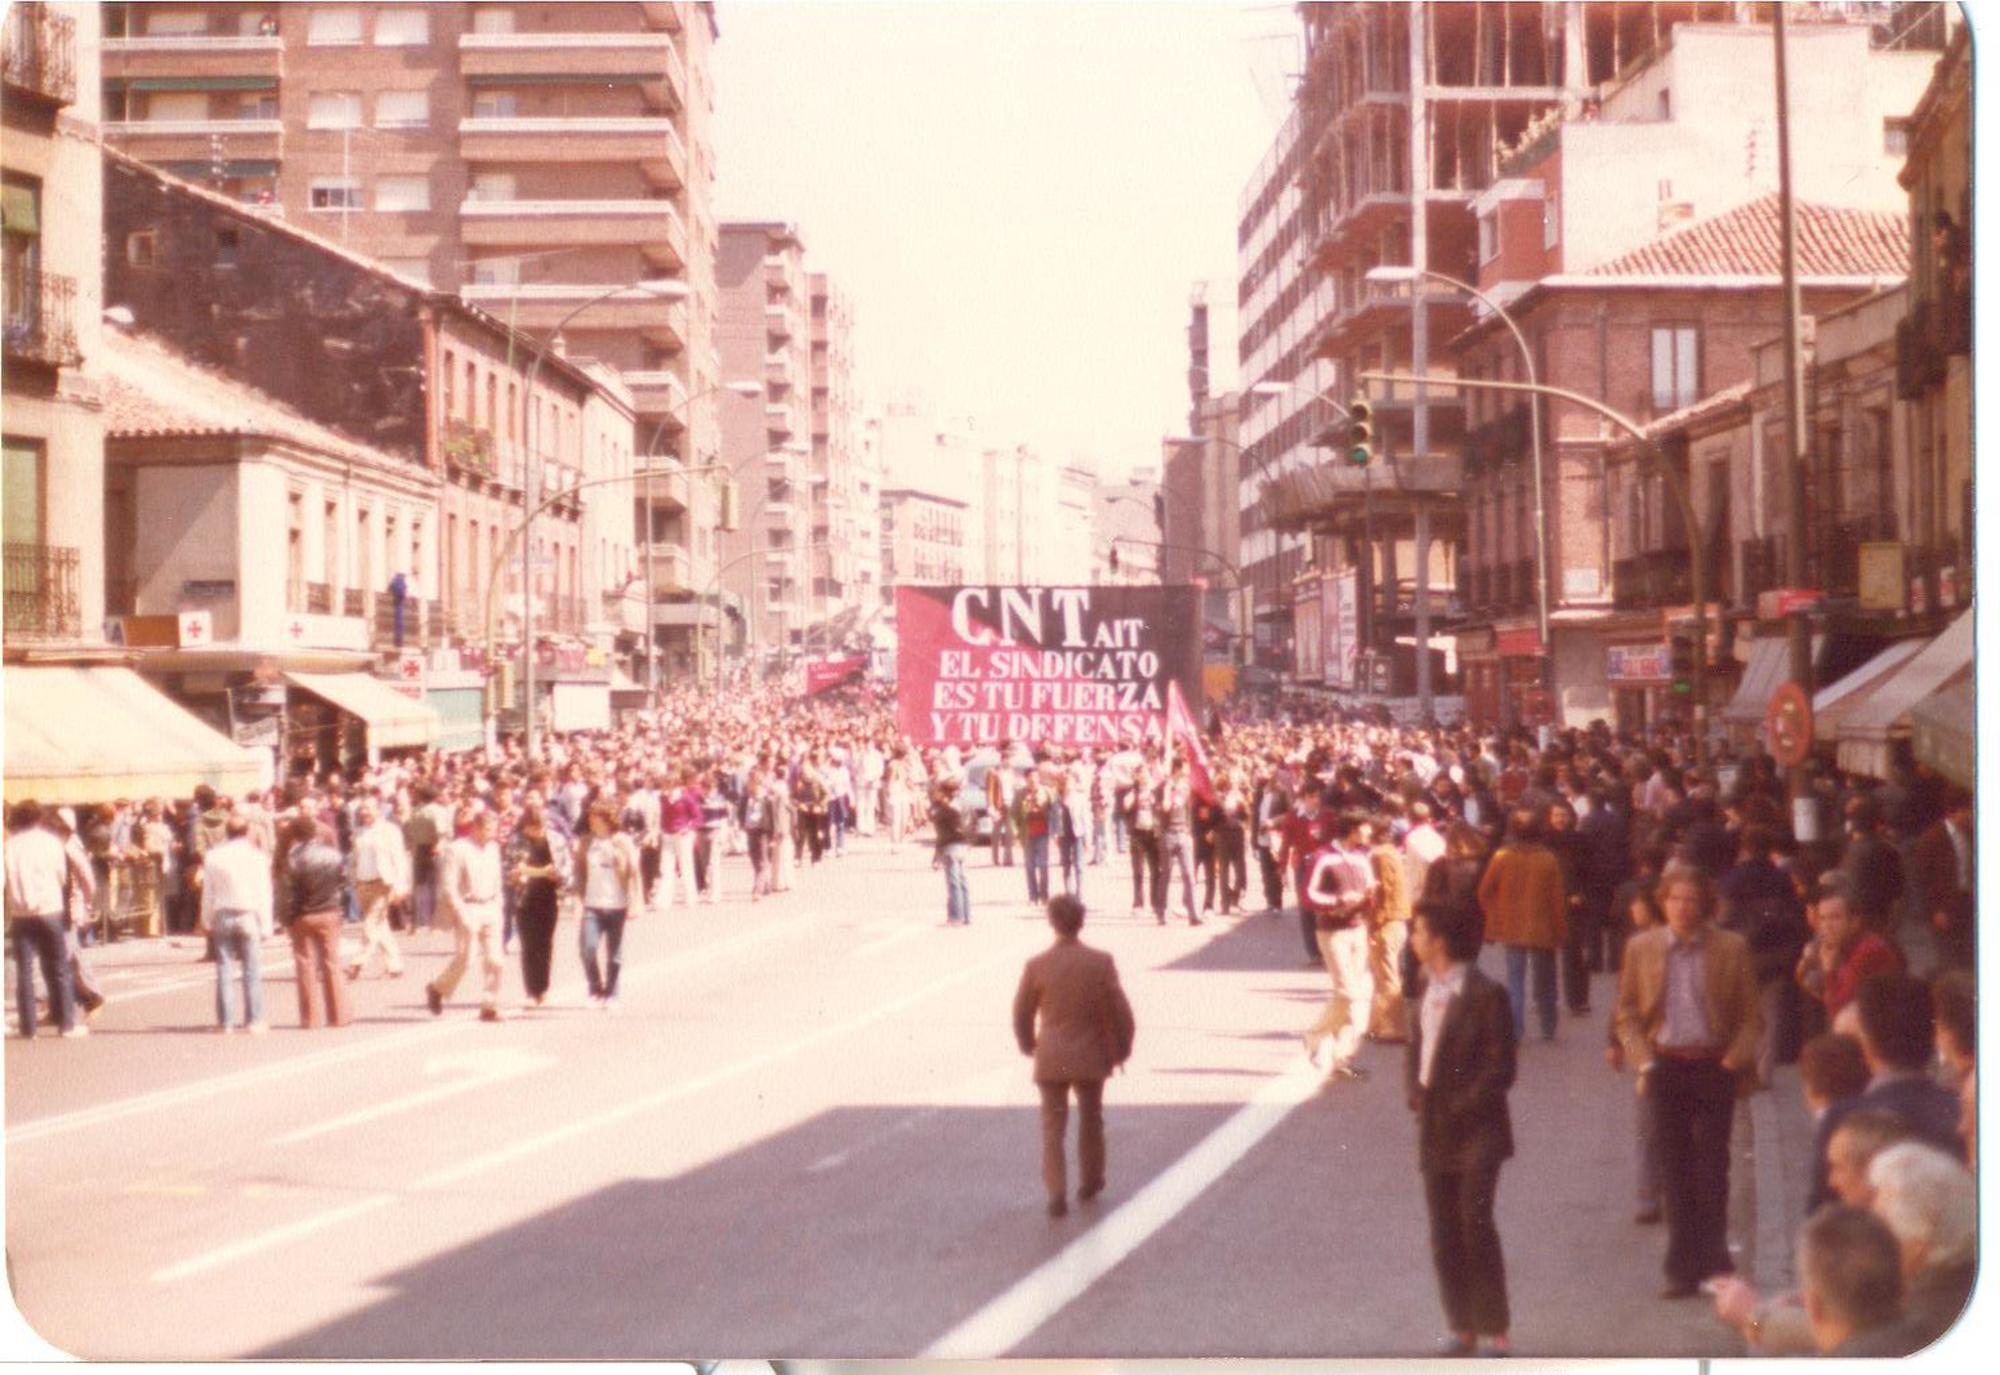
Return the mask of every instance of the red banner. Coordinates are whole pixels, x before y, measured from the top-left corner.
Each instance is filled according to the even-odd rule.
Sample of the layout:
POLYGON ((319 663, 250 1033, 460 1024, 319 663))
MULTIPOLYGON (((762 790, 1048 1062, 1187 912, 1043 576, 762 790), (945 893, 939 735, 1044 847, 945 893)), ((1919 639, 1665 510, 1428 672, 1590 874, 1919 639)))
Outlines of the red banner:
POLYGON ((1104 748, 1163 735, 1170 684, 1178 684, 1190 714, 1202 703, 1199 593, 1190 586, 1042 587, 905 587, 897 588, 899 725, 916 743, 978 747, 1006 742, 1104 748))
POLYGON ((805 668, 805 696, 810 697, 861 680, 869 666, 867 656, 851 656, 845 658, 821 662, 808 663, 805 668))

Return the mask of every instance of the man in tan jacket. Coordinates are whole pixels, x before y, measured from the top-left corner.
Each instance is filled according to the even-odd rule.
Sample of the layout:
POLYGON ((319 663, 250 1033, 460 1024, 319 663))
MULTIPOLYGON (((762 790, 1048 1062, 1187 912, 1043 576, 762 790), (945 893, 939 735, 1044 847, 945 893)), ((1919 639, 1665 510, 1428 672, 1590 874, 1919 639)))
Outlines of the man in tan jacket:
POLYGON ((1711 926, 1716 900, 1713 882, 1700 870, 1676 864, 1663 874, 1658 889, 1667 924, 1636 936, 1626 946, 1614 1022, 1613 1064, 1629 1058, 1641 1075, 1641 1091, 1650 1105, 1660 1154, 1668 1239, 1665 1298, 1692 1297, 1704 1279, 1734 1272, 1727 1246, 1730 1138, 1736 1098, 1753 1084, 1761 1024, 1755 968, 1747 942, 1738 934, 1711 926))
POLYGON ((1068 1099, 1073 1090, 1079 1110, 1080 1201, 1089 1201, 1102 1191, 1106 1179, 1101 1089, 1105 1078, 1131 1055, 1135 1029, 1133 1011, 1121 987, 1112 955, 1083 945, 1078 938, 1085 914, 1081 901, 1065 893, 1048 902, 1048 917, 1057 937, 1052 947, 1027 961, 1014 1003, 1014 1028, 1022 1053, 1034 1057, 1034 1078, 1040 1091, 1043 1135, 1043 1168, 1050 1217, 1062 1217, 1068 1212, 1065 1152, 1068 1099))

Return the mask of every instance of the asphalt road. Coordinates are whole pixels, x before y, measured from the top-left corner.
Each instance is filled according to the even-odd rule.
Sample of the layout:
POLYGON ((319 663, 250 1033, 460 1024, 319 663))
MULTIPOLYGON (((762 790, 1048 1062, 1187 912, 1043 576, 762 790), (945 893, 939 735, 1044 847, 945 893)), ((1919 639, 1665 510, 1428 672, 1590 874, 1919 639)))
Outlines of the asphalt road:
MULTIPOLYGON (((439 934, 408 941, 409 975, 358 984, 358 1021, 342 1031, 299 1031, 288 960, 266 962, 270 1036, 214 1036, 211 975, 194 946, 122 946, 102 956, 116 998, 88 1040, 6 1043, 7 1257, 20 1311, 57 1348, 96 1359, 268 1357, 1418 1356, 1442 1333, 1397 1050, 1371 1047, 1372 1080, 1322 1088, 1296 1040, 1323 998, 1324 973, 1304 967, 1294 921, 1257 917, 1163 928, 1127 916, 1123 861, 1086 875, 1098 905, 1084 938, 1115 952, 1140 1022, 1134 1065, 1107 1088, 1111 1184, 1104 1197, 1054 1222, 1042 1213, 1035 1094, 1007 1024, 1020 962, 1049 939, 1017 870, 971 863, 974 925, 950 930, 927 851, 862 840, 780 898, 653 914, 630 929, 622 1006, 610 1014, 584 1007, 573 924, 558 931, 555 1006, 492 1025, 475 1020, 470 979, 442 1020, 425 1013, 421 988, 448 948, 439 934)), ((1502 1176, 1500 1218, 1522 1355, 1730 1355, 1735 1342, 1700 1305, 1659 1300, 1660 1232, 1631 1224, 1631 1084, 1602 1068, 1600 1018, 1524 1048, 1514 1104, 1519 1155, 1502 1176)), ((725 881, 742 895, 748 867, 732 858, 725 881)))

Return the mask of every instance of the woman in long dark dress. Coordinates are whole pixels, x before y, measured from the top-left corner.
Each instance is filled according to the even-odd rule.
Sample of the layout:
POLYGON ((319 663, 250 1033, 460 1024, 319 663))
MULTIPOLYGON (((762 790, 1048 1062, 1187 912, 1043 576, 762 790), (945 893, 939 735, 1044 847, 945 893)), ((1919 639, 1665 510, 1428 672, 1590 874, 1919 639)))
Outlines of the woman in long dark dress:
POLYGON ((557 905, 562 875, 567 869, 566 846, 547 830, 540 810, 530 807, 522 812, 518 826, 512 874, 520 892, 516 931, 520 940, 523 983, 530 1007, 543 1007, 549 989, 553 939, 557 922, 557 905))

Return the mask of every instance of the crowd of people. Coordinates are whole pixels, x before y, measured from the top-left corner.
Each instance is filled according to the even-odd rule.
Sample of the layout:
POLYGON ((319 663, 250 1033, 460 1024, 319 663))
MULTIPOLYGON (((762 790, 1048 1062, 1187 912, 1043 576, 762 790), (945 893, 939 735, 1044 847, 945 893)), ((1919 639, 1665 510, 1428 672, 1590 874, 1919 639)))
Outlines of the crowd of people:
POLYGON ((616 1007, 625 925, 644 911, 786 892, 862 834, 926 848, 944 877, 946 924, 970 924, 969 863, 1021 868, 1024 903, 1118 911, 1155 923, 1292 915, 1306 960, 1329 978, 1328 1000, 1300 1037, 1331 1084, 1368 1077, 1368 1044, 1397 1045, 1420 1121, 1432 1232, 1454 1350, 1506 1349, 1508 1303, 1492 1201, 1512 1142, 1505 1111, 1519 1043, 1576 1034, 1599 1038, 1609 1065, 1634 1075, 1634 1225, 1665 1224, 1665 1295, 1709 1293, 1754 1351, 1928 1341, 1971 1255, 1952 1229, 1973 1156, 1971 988, 1975 917, 1971 798, 1908 764, 1886 783, 1817 769, 1798 798, 1762 753, 1701 765, 1684 737, 1618 738, 1605 724, 1550 733, 1407 727, 1298 703, 1214 717, 1198 741, 1161 737, 1123 750, 921 747, 903 739, 879 689, 803 699, 749 688, 718 697, 671 694, 648 720, 550 742, 543 757, 415 754, 342 775, 298 777, 262 796, 124 800, 77 815, 21 802, 9 820, 7 898, 22 1033, 37 1031, 36 968, 62 1034, 79 1036, 98 1002, 83 945, 112 863, 150 865, 173 931, 207 933, 221 1030, 264 1029, 260 947, 282 927, 290 938, 303 1026, 345 1023, 352 979, 402 976, 400 937, 450 931, 452 960, 423 990, 437 1015, 476 970, 479 1016, 499 1021, 503 961, 517 949, 528 1010, 550 997, 556 928, 572 913, 586 998, 616 1007), (1795 1061, 1820 1127, 1801 1253, 1802 1296, 1760 1296, 1735 1279, 1726 1237, 1730 1138, 1736 1103, 1795 1061), (1851 1293, 1888 1232, 1901 1268, 1851 1293), (1487 945, 1499 947, 1491 981, 1478 967, 1487 945))

